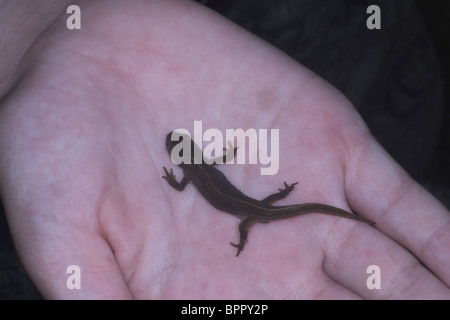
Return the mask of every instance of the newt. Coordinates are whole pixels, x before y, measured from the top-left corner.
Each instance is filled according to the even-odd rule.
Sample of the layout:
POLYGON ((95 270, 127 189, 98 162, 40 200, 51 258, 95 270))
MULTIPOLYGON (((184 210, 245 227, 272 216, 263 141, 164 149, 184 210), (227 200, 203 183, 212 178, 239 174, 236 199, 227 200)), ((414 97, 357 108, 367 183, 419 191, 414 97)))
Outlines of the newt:
MULTIPOLYGON (((248 234, 249 230, 254 223, 269 223, 270 221, 290 218, 310 213, 319 213, 332 215, 360 221, 372 225, 376 223, 372 221, 350 212, 330 205, 319 203, 308 203, 280 206, 274 206, 273 203, 284 198, 294 189, 298 182, 290 184, 284 183, 284 188, 280 188, 278 192, 270 195, 262 200, 257 200, 246 195, 233 185, 226 177, 223 173, 214 167, 213 159, 210 159, 206 162, 201 150, 190 138, 189 136, 178 133, 178 141, 172 141, 172 134, 175 132, 170 132, 166 138, 166 145, 167 151, 171 154, 174 147, 180 142, 179 137, 190 140, 191 151, 190 160, 188 163, 181 162, 178 166, 183 170, 184 176, 180 182, 177 181, 172 169, 169 171, 164 167, 165 176, 162 176, 173 188, 179 191, 183 191, 186 185, 192 181, 204 198, 213 206, 217 209, 231 214, 241 219, 239 226, 240 239, 238 244, 230 242, 230 244, 238 249, 236 258, 244 248, 248 238, 248 234), (200 163, 195 164, 194 157, 196 153, 201 155, 200 163)), ((225 163, 228 153, 215 159, 221 158, 225 163)), ((231 149, 235 157, 237 148, 231 149)), ((179 155, 182 156, 182 148, 179 155)))

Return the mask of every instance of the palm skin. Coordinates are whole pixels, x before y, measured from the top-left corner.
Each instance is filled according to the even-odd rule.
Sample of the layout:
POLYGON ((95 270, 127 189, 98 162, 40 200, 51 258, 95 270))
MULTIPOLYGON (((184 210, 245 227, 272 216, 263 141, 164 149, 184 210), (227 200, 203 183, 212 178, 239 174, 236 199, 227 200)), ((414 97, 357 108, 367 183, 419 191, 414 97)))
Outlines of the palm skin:
POLYGON ((320 298, 450 298, 450 257, 442 254, 449 244, 449 212, 410 179, 374 141, 360 117, 343 96, 317 76, 271 47, 220 17, 190 2, 167 1, 97 2, 82 5, 83 23, 81 31, 66 30, 63 16, 39 38, 23 59, 22 75, 13 90, 2 100, 0 121, 2 157, 0 165, 1 194, 16 247, 27 270, 43 294, 49 298, 227 298, 277 299, 320 298), (261 199, 276 191, 283 181, 300 182, 295 191, 277 204, 319 202, 354 211, 377 223, 376 228, 351 220, 315 214, 253 226, 244 251, 236 258, 234 248, 228 244, 238 239, 238 219, 215 209, 190 185, 180 194, 161 178, 163 166, 173 167, 164 145, 165 134, 177 128, 191 129, 194 120, 203 120, 203 128, 278 128, 280 132, 280 168, 275 176, 259 176, 259 166, 218 165, 234 185, 252 197, 261 199), (382 290, 368 290, 366 267, 376 264, 382 269, 382 290), (67 266, 80 265, 82 284, 80 291, 66 288, 67 266), (434 273, 422 266, 417 257, 434 273))

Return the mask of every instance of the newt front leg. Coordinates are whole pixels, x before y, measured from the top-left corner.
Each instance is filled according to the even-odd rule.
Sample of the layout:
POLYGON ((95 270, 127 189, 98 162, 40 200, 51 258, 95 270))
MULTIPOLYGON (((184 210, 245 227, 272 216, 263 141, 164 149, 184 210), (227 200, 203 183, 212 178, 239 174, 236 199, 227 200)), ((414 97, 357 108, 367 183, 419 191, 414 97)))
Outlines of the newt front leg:
POLYGON ((176 179, 176 177, 173 172, 173 169, 170 169, 170 173, 164 166, 163 168, 164 170, 166 175, 164 176, 162 176, 169 184, 171 186, 175 189, 179 191, 183 191, 185 187, 190 181, 189 176, 188 178, 185 174, 181 182, 177 182, 176 179))

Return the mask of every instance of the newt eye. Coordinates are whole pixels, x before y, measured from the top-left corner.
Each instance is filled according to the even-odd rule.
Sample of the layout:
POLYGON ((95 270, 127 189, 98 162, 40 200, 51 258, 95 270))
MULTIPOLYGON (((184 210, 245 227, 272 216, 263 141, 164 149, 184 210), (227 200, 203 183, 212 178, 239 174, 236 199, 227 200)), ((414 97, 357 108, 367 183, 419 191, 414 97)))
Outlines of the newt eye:
MULTIPOLYGON (((171 156, 173 163, 178 165, 182 164, 186 164, 197 163, 193 157, 194 153, 193 151, 196 146, 194 142, 192 141, 189 133, 173 131, 167 135, 166 140, 166 147, 168 151, 171 156)), ((202 155, 201 151, 199 155, 202 155)))
POLYGON ((173 131, 169 133, 166 137, 166 147, 169 152, 171 152, 174 147, 178 142, 176 141, 172 141, 172 136, 174 132, 173 131))

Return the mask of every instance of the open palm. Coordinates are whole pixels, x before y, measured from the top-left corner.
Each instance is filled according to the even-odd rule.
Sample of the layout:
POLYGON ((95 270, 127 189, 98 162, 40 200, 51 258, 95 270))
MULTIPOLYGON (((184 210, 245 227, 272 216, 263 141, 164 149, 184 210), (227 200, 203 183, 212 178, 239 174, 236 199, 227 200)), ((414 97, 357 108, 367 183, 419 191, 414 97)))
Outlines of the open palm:
POLYGON ((442 254, 449 246, 449 214, 444 208, 407 177, 373 140, 359 116, 341 95, 315 75, 271 47, 218 16, 189 2, 159 1, 107 2, 98 1, 82 6, 82 30, 67 31, 64 16, 42 35, 23 59, 23 76, 1 105, 0 140, 2 155, 0 170, 1 193, 16 246, 26 268, 42 293, 49 298, 359 298, 450 298, 450 257, 442 254), (193 129, 194 120, 202 120, 203 129, 276 128, 280 133, 280 169, 274 176, 260 176, 260 165, 223 165, 217 167, 240 189, 254 198, 262 199, 287 183, 299 182, 295 190, 279 204, 320 202, 355 211, 378 224, 375 228, 360 222, 319 214, 315 214, 253 226, 244 251, 236 258, 236 249, 228 244, 238 241, 238 219, 215 209, 190 185, 181 193, 171 188, 162 177, 164 166, 173 169, 179 180, 183 174, 171 161, 164 144, 166 134, 177 128, 193 129), (75 264, 81 269, 81 290, 68 290, 66 268, 75 264), (370 290, 366 284, 369 265, 378 265, 382 270, 381 289, 370 290), (423 268, 414 253, 429 269, 423 268))

